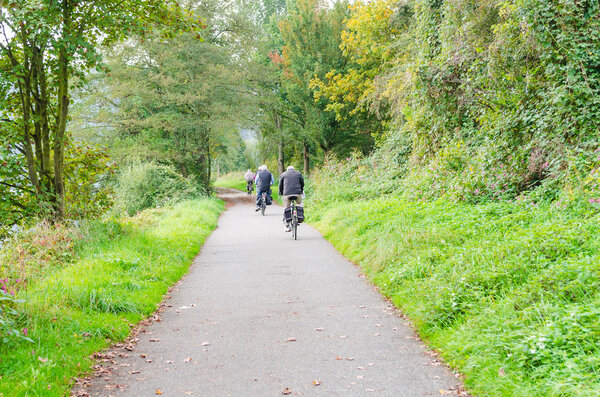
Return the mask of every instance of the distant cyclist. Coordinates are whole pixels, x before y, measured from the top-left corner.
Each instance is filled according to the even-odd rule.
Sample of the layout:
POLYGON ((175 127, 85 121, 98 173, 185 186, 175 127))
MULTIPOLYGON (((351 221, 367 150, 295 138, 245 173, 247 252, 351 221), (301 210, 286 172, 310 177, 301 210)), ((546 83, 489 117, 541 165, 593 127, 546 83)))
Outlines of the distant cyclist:
POLYGON ((249 169, 248 169, 244 176, 244 178, 247 183, 247 189, 248 195, 250 195, 253 189, 253 185, 255 177, 255 174, 249 169))
POLYGON ((304 180, 302 175, 299 171, 295 170, 293 166, 288 166, 286 171, 280 175, 279 182, 279 195, 283 198, 284 214, 284 222, 288 233, 291 229, 290 224, 285 221, 285 208, 289 208, 291 205, 291 196, 295 196, 296 203, 301 206, 302 202, 302 197, 304 186, 304 180))
POLYGON ((260 211, 260 202, 262 193, 264 192, 268 195, 267 202, 268 204, 271 200, 271 190, 270 186, 274 184, 274 178, 271 172, 269 172, 266 165, 262 165, 256 175, 255 180, 256 187, 257 191, 256 202, 256 207, 255 211, 260 211))

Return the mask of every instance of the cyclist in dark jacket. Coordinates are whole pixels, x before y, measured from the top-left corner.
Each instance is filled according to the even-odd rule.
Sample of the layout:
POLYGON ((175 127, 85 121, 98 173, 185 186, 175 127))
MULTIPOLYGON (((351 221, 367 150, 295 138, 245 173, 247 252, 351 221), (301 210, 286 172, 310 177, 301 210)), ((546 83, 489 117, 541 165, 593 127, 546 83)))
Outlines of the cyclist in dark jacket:
POLYGON ((270 202, 271 190, 270 186, 274 184, 274 178, 271 172, 269 172, 266 165, 262 165, 256 175, 255 183, 257 188, 256 207, 255 211, 259 211, 260 209, 259 205, 261 196, 263 192, 266 192, 269 197, 268 201, 270 202))
POLYGON ((302 175, 299 171, 295 170, 293 166, 289 166, 285 172, 280 175, 279 182, 279 195, 283 198, 284 214, 284 223, 286 223, 286 231, 290 231, 290 225, 285 222, 285 208, 291 207, 291 196, 295 196, 297 205, 302 205, 302 197, 304 186, 304 180, 302 175))

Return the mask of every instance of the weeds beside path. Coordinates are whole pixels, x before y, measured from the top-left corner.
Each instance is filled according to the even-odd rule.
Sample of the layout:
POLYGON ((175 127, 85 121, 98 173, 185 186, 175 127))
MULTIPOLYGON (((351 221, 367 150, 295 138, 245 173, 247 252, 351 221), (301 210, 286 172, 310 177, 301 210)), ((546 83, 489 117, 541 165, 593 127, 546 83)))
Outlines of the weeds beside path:
POLYGON ((14 308, 22 315, 17 320, 35 342, 29 343, 24 341, 0 345, 0 395, 10 396, 23 395, 66 395, 70 390, 72 379, 79 374, 89 372, 94 363, 89 356, 116 341, 123 340, 129 333, 132 325, 153 312, 169 287, 185 273, 206 238, 216 226, 218 217, 224 206, 217 199, 203 199, 180 203, 170 208, 145 211, 131 218, 106 221, 94 221, 83 227, 85 241, 81 241, 71 264, 46 269, 44 276, 33 281, 26 290, 22 290, 17 297, 25 301, 14 308))

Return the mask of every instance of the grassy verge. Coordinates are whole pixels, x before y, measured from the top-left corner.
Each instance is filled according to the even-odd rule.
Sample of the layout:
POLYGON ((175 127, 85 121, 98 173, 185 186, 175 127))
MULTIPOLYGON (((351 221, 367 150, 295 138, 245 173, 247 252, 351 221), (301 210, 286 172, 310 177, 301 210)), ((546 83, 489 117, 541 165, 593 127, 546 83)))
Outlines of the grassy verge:
POLYGON ((477 205, 459 204, 440 201, 415 203, 394 197, 376 199, 309 202, 310 221, 344 254, 361 265, 372 280, 413 321, 423 337, 452 365, 465 374, 467 387, 479 396, 599 396, 600 392, 600 219, 598 213, 559 208, 555 205, 531 207, 508 203, 494 203, 477 205))
POLYGON ((132 218, 90 223, 81 227, 84 238, 77 241, 70 265, 46 267, 42 276, 30 282, 27 289, 23 289, 16 296, 24 302, 14 304, 13 309, 20 313, 19 328, 23 327, 33 342, 17 341, 0 345, 0 395, 68 395, 73 377, 89 371, 93 363, 88 356, 116 341, 122 340, 129 334, 131 326, 154 311, 169 287, 185 273, 206 238, 216 226, 222 203, 213 198, 180 203, 171 208, 145 211, 132 218))

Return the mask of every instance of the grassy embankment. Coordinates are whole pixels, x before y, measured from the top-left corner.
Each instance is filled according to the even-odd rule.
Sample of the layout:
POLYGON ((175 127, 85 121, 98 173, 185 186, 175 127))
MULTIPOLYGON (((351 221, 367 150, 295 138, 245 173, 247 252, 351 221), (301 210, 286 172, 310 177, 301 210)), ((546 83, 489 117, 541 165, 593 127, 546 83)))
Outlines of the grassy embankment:
POLYGON ((21 315, 16 320, 34 342, 19 341, 0 345, 0 396, 31 395, 68 395, 73 377, 90 371, 93 362, 89 355, 127 337, 133 324, 154 312, 168 288, 184 274, 206 238, 216 226, 218 216, 223 208, 222 203, 213 198, 183 202, 172 207, 145 211, 131 218, 106 221, 94 221, 77 229, 78 237, 73 237, 70 231, 39 230, 21 243, 21 248, 43 254, 31 256, 40 260, 16 265, 4 262, 0 270, 2 276, 14 279, 17 272, 28 279, 28 288, 22 289, 16 296, 23 301, 13 306, 21 315), (67 248, 49 248, 49 244, 63 245, 69 241, 67 248), (56 260, 48 262, 42 259, 54 255, 56 260), (62 233, 58 240, 55 233, 62 233))
POLYGON ((599 396, 600 390, 600 217, 597 211, 584 205, 579 208, 560 208, 556 205, 532 206, 512 203, 493 203, 473 205, 440 201, 428 202, 412 202, 393 196, 374 199, 336 199, 330 192, 337 188, 327 184, 310 193, 325 196, 308 203, 308 218, 342 253, 362 266, 370 278, 414 323, 423 338, 453 366, 465 374, 467 387, 478 396, 599 396))

